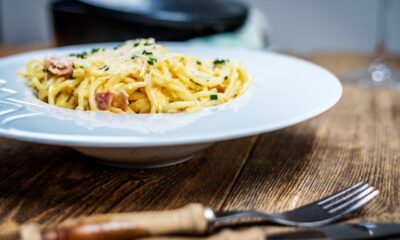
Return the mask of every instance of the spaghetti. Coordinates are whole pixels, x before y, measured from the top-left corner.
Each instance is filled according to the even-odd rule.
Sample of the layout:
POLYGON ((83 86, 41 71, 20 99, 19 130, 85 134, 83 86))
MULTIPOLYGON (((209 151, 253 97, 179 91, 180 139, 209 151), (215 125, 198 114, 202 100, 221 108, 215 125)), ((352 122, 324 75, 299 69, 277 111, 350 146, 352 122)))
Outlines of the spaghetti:
POLYGON ((37 97, 43 101, 60 107, 85 111, 110 111, 116 113, 164 113, 189 112, 226 102, 242 94, 249 86, 251 79, 240 63, 221 59, 202 61, 196 58, 181 54, 169 52, 165 47, 155 43, 154 39, 140 39, 127 42, 113 49, 103 49, 95 48, 88 52, 84 52, 63 57, 56 57, 30 60, 19 74, 28 80, 28 85, 36 91, 37 97))

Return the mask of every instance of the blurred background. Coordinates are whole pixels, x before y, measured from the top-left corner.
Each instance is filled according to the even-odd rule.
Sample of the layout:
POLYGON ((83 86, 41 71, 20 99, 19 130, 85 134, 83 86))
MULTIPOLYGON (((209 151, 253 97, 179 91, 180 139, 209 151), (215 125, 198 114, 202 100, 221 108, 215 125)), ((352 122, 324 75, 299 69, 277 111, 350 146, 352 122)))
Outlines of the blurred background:
POLYGON ((153 35, 162 40, 180 41, 195 38, 196 41, 218 44, 241 45, 252 47, 264 47, 291 52, 308 53, 319 51, 350 51, 366 53, 373 52, 378 43, 380 27, 382 20, 385 27, 385 41, 389 54, 400 54, 400 0, 244 0, 238 1, 243 5, 233 6, 230 1, 215 1, 219 4, 216 8, 213 1, 209 7, 206 0, 177 1, 123 0, 108 1, 104 0, 67 1, 39 0, 0 0, 0 40, 3 45, 61 45, 85 42, 115 41, 137 36, 147 37, 153 35), (382 12, 381 1, 387 1, 383 19, 382 12), (208 15, 212 20, 203 18, 208 15), (211 12, 208 7, 214 8, 211 12))

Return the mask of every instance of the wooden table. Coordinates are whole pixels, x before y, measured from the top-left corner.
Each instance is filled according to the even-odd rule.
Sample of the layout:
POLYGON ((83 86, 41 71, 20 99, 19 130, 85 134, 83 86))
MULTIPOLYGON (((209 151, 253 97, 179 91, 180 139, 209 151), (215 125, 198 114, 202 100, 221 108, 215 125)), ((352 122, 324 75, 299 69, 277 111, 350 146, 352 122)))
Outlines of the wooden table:
MULTIPOLYGON (((20 223, 37 222, 46 225, 60 222, 68 218, 97 213, 169 209, 180 207, 191 202, 207 203, 216 209, 254 209, 272 213, 297 207, 360 181, 367 181, 382 190, 380 196, 358 213, 353 220, 400 221, 400 92, 392 90, 373 90, 345 84, 343 98, 333 109, 311 120, 286 129, 247 138, 221 142, 195 156, 192 161, 171 167, 148 170, 136 170, 112 168, 98 164, 93 160, 69 148, 28 143, 0 138, 0 233, 12 232, 20 223)), ((324 66, 339 75, 359 67, 365 67, 370 59, 366 56, 338 53, 313 55, 307 58, 324 66)), ((267 231, 283 230, 277 227, 270 227, 267 231)))

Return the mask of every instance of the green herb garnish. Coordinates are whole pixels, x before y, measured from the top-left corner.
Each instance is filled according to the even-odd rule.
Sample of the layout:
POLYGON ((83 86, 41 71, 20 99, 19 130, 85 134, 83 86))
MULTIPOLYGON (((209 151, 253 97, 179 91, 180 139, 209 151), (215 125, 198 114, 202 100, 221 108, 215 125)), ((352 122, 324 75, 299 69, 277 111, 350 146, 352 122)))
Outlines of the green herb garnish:
POLYGON ((88 53, 86 51, 82 51, 84 52, 74 54, 70 54, 70 56, 75 56, 75 57, 83 59, 86 58, 88 53))
POLYGON ((210 96, 210 100, 218 100, 218 95, 214 94, 211 94, 210 96))
POLYGON ((138 42, 136 42, 132 45, 135 47, 139 46, 141 44, 138 42))
POLYGON ((228 76, 225 76, 224 79, 225 81, 228 80, 228 76))
POLYGON ((213 61, 214 66, 215 65, 219 65, 224 64, 229 61, 227 60, 221 59, 217 59, 213 61))
POLYGON ((136 57, 137 56, 132 56, 131 58, 133 61, 136 57))
POLYGON ((151 58, 146 62, 150 65, 155 65, 153 64, 158 61, 157 60, 156 58, 151 58))
POLYGON ((91 51, 92 54, 99 52, 101 50, 98 48, 93 48, 91 51))
POLYGON ((145 46, 149 46, 153 44, 154 43, 149 42, 145 42, 144 45, 145 46))
POLYGON ((151 55, 154 53, 144 50, 143 50, 142 54, 145 55, 151 55))
POLYGON ((202 61, 197 60, 196 63, 199 65, 203 64, 200 62, 202 61))
POLYGON ((110 67, 106 65, 105 64, 102 68, 102 70, 107 71, 111 68, 110 67))
POLYGON ((112 48, 115 50, 121 47, 123 45, 121 44, 119 45, 118 45, 112 48))

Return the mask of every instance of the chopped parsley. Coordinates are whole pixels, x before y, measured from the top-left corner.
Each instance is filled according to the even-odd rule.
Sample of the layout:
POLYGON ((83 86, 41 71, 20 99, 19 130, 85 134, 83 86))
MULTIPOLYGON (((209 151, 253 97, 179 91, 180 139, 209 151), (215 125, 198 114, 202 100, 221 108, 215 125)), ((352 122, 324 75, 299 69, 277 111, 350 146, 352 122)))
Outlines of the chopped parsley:
POLYGON ((146 62, 150 65, 154 65, 155 62, 157 62, 157 59, 155 58, 148 58, 150 59, 146 62))
POLYGON ((123 44, 119 44, 121 45, 118 45, 112 48, 115 50, 123 46, 123 44))
POLYGON ((78 58, 85 59, 87 57, 88 53, 86 51, 82 51, 84 52, 74 54, 70 54, 70 56, 74 56, 78 58))
POLYGON ((200 62, 202 61, 197 60, 196 63, 199 65, 203 64, 200 62))
POLYGON ((224 79, 225 81, 228 80, 228 76, 225 76, 224 79))
POLYGON ((211 94, 210 96, 210 100, 218 100, 218 95, 214 94, 211 94))
POLYGON ((142 54, 144 55, 148 55, 146 56, 151 55, 154 53, 144 50, 143 50, 142 54))
POLYGON ((228 63, 228 60, 220 59, 215 59, 213 62, 214 65, 221 65, 226 63, 227 61, 228 63))
POLYGON ((96 53, 100 51, 100 48, 93 48, 91 51, 92 54, 96 53))
POLYGON ((135 55, 130 58, 133 60, 137 57, 135 55))
POLYGON ((146 42, 145 41, 144 46, 149 46, 154 44, 150 42, 146 42))
POLYGON ((136 42, 132 45, 135 47, 139 46, 140 44, 140 42, 136 42))
POLYGON ((107 71, 111 68, 110 67, 106 65, 105 64, 102 68, 102 70, 107 71))

